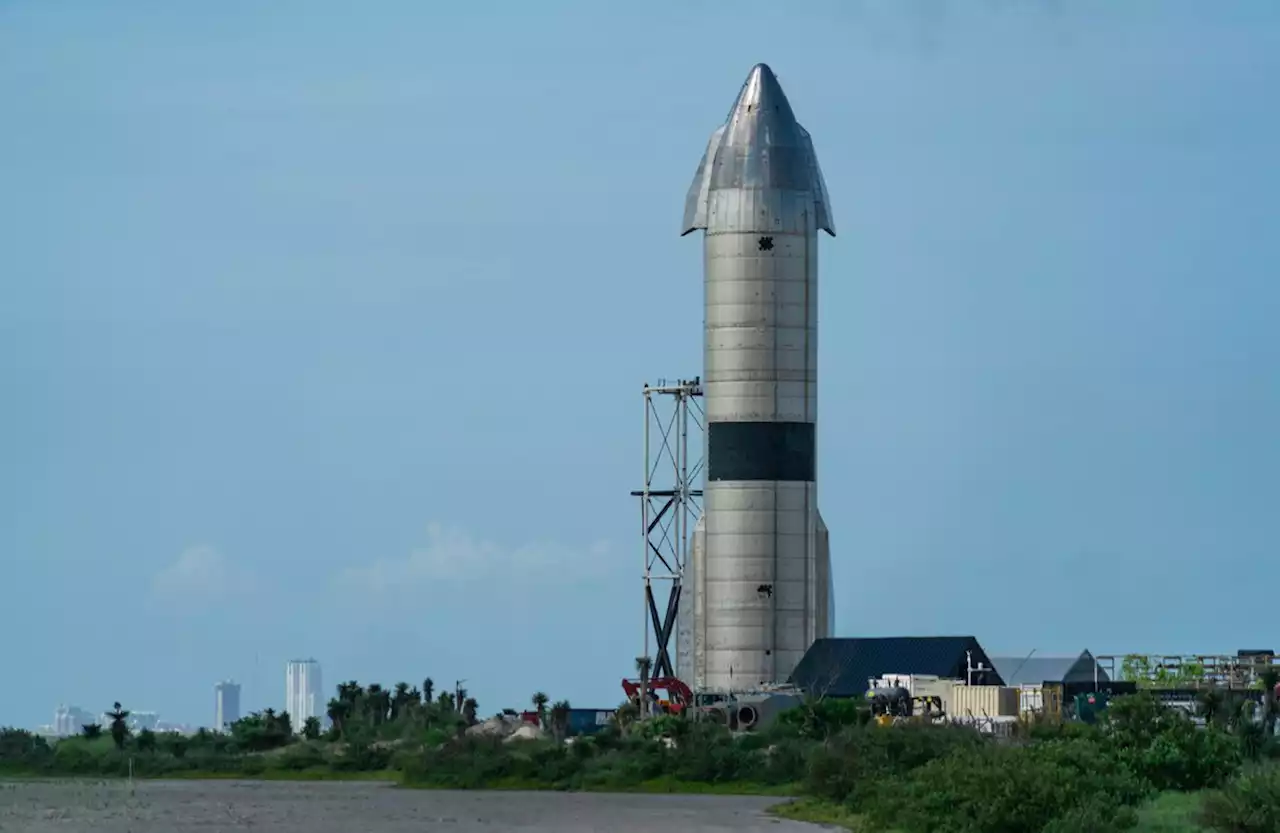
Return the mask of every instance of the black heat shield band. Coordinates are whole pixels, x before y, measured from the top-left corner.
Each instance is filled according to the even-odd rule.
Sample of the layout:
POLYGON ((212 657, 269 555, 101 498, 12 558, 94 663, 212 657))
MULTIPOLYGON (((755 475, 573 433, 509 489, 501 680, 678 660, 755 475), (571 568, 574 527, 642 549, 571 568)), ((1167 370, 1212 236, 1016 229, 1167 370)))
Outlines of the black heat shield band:
POLYGON ((774 481, 813 482, 815 475, 815 427, 813 423, 793 422, 713 422, 708 425, 708 481, 774 481))

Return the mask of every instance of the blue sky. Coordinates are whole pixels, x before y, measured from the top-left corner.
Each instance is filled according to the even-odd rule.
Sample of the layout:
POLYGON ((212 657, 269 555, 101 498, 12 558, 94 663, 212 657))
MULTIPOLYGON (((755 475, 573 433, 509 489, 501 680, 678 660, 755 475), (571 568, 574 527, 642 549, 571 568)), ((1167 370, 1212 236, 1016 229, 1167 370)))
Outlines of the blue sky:
POLYGON ((316 656, 327 681, 465 680, 484 711, 523 703, 536 688, 585 706, 615 705, 640 643, 638 487, 642 382, 701 370, 700 242, 677 237, 685 190, 704 146, 754 62, 769 61, 816 142, 841 235, 822 244, 820 502, 830 526, 840 635, 974 633, 991 653, 1223 652, 1278 645, 1261 601, 1280 575, 1277 210, 1280 122, 1269 87, 1280 74, 1280 7, 1259 2, 777 2, 547 3, 121 2, 8 0, 0 6, 0 533, 0 668, 0 724, 47 723, 59 701, 97 708, 116 700, 190 723, 211 721, 214 681, 241 679, 247 706, 282 705, 286 659, 316 656))

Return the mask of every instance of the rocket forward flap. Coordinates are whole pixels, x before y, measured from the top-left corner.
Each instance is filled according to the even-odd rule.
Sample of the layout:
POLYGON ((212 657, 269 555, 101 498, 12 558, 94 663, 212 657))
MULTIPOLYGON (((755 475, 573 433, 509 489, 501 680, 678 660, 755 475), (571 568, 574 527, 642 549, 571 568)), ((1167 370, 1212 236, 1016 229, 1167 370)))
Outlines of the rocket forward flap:
POLYGON ((814 196, 816 227, 827 232, 832 237, 836 236, 836 232, 833 215, 824 177, 820 167, 810 134, 802 126, 801 129, 810 165, 811 190, 814 196))
POLYGON ((705 152, 700 162, 687 194, 681 236, 685 236, 694 230, 707 228, 707 216, 708 196, 710 185, 710 176, 725 128, 723 125, 713 132, 705 152))

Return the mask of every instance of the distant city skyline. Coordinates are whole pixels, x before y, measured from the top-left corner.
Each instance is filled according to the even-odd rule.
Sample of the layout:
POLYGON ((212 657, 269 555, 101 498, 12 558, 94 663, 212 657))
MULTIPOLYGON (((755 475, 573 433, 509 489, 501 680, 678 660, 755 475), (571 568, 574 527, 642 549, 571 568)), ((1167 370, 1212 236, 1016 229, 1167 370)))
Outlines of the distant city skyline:
MULTIPOLYGON (((111 719, 103 710, 97 712, 74 705, 63 705, 57 707, 54 711, 53 721, 48 724, 40 724, 30 727, 36 733, 52 737, 67 737, 81 734, 85 725, 95 724, 105 727, 110 725, 111 719)), ((125 707, 129 714, 126 722, 131 731, 138 732, 145 730, 190 732, 197 728, 184 723, 164 721, 159 712, 152 710, 132 710, 125 707)))
MULTIPOLYGON (((325 691, 320 663, 314 658, 286 661, 283 700, 269 698, 245 711, 242 704, 243 684, 233 679, 225 679, 213 684, 214 700, 212 718, 208 720, 174 722, 162 720, 162 711, 147 709, 132 709, 127 702, 121 704, 130 714, 128 723, 135 732, 142 729, 188 731, 205 728, 217 731, 227 731, 230 725, 251 712, 258 712, 269 708, 301 715, 295 723, 295 731, 300 731, 307 717, 315 716, 323 725, 327 725, 327 703, 332 694, 325 691)), ((55 708, 52 722, 46 724, 36 723, 21 727, 54 737, 80 734, 83 726, 92 723, 106 724, 109 720, 104 709, 95 710, 64 704, 55 708)), ((0 726, 10 725, 0 715, 0 726)))

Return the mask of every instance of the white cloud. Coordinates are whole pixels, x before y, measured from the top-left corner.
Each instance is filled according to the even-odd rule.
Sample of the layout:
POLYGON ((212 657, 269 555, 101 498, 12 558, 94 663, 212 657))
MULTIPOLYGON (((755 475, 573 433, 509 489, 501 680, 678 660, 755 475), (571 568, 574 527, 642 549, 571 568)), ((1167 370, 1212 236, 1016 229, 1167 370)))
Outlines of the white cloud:
POLYGON ((490 541, 475 538, 464 530, 433 523, 428 526, 426 545, 402 558, 377 560, 366 566, 346 569, 337 576, 336 583, 342 590, 359 589, 374 593, 386 593, 426 583, 560 583, 570 583, 587 578, 598 578, 611 573, 618 557, 607 542, 600 541, 583 548, 572 548, 554 544, 528 544, 509 549, 490 541))
POLYGON ((151 584, 152 598, 177 609, 187 610, 229 600, 253 591, 257 584, 250 573, 237 567, 215 548, 203 545, 189 548, 181 553, 177 560, 154 576, 151 584))

